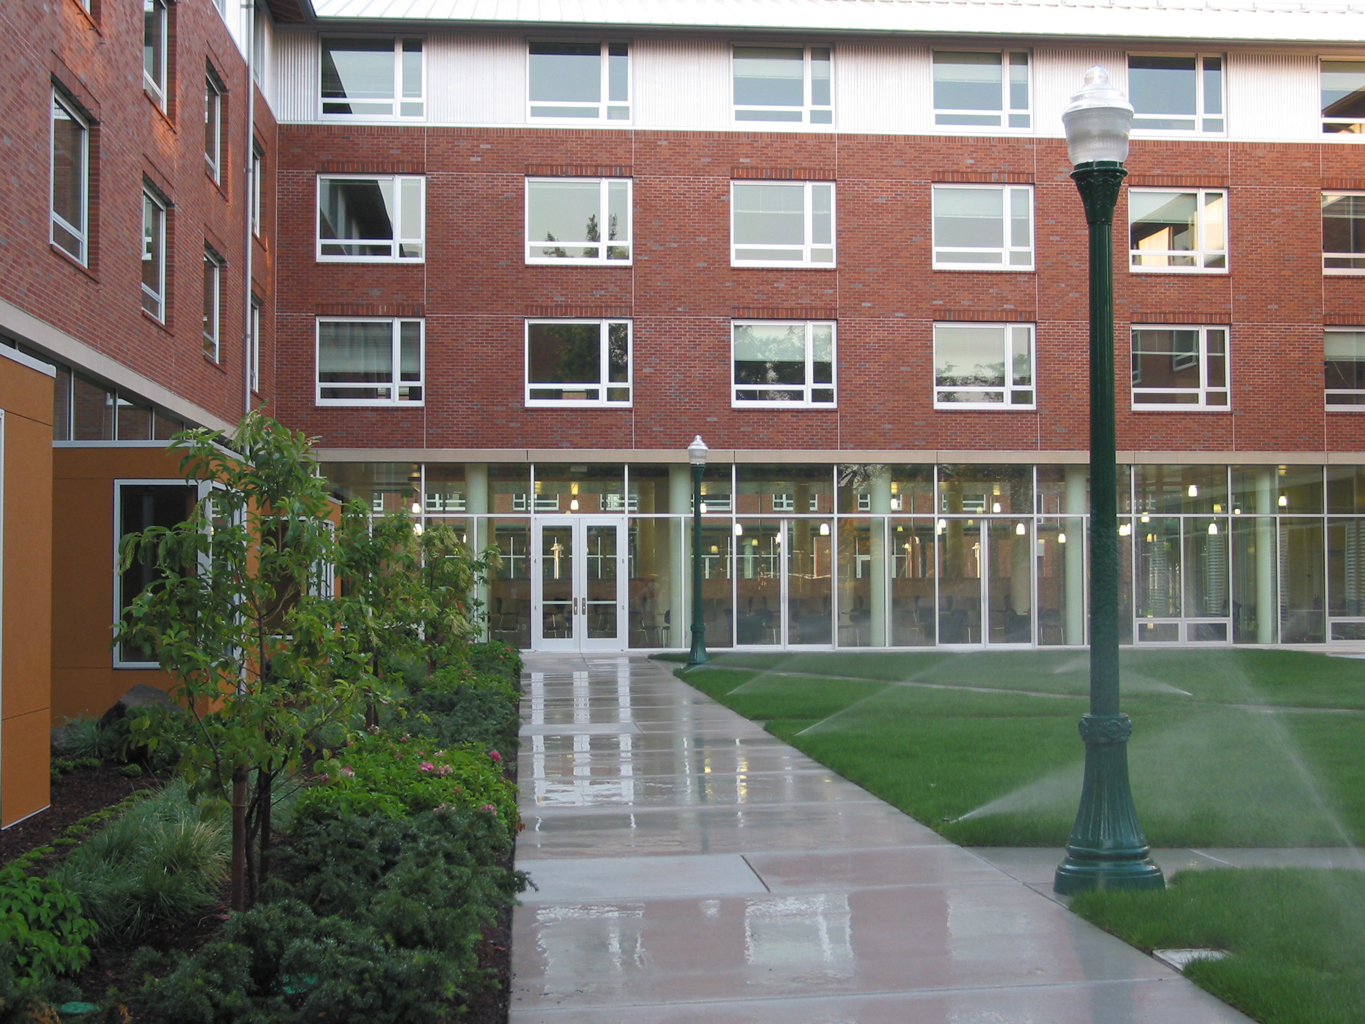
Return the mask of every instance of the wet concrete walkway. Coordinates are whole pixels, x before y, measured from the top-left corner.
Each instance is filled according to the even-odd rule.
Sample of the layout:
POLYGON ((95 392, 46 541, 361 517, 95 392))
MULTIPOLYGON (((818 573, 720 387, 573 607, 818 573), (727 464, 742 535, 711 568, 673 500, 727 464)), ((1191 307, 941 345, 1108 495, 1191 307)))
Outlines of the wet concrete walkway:
POLYGON ((1050 897, 1050 869, 1060 857, 1044 851, 995 851, 996 864, 953 844, 673 677, 669 666, 638 658, 529 655, 526 662, 520 777, 523 831, 516 859, 537 885, 514 914, 511 1024, 931 1024, 1229 1024, 1249 1021, 1153 959, 1080 920, 1050 897))

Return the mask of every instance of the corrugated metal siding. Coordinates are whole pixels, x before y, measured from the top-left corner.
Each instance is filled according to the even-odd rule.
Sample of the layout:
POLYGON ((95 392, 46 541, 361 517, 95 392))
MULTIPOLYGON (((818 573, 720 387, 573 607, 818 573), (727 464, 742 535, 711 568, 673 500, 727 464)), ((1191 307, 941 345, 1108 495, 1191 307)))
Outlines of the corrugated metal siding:
POLYGON ((1097 48, 1073 49, 1038 48, 1034 53, 1033 86, 1034 92, 1035 134, 1060 138, 1064 135, 1061 116, 1073 96, 1084 84, 1084 75, 1089 68, 1097 64, 1107 68, 1113 85, 1127 94, 1127 59, 1124 51, 1097 48))
POLYGON ((319 116, 319 38, 311 32, 302 32, 281 30, 276 35, 275 66, 276 109, 280 122, 315 121, 319 116))
POLYGON ((526 121, 526 43, 521 38, 442 35, 428 37, 426 45, 427 60, 428 118, 432 123, 453 124, 520 124, 526 121))
POLYGON ((1227 78, 1229 133, 1233 139, 1258 140, 1309 141, 1321 139, 1319 66, 1316 57, 1233 53, 1228 56, 1227 78))
POLYGON ((840 44, 836 47, 834 64, 836 127, 843 131, 889 133, 919 133, 932 131, 931 104, 932 86, 928 47, 895 44, 873 45, 840 44))
POLYGON ((637 39, 632 44, 634 100, 633 123, 639 127, 683 129, 726 129, 731 127, 730 94, 731 70, 728 44, 723 41, 637 39))

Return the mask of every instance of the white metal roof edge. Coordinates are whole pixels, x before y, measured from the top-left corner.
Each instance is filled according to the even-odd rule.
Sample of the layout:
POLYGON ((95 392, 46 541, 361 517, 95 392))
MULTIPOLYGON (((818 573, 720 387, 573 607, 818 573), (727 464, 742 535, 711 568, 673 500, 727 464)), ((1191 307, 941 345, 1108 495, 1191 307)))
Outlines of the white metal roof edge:
POLYGON ((930 35, 1015 35, 1089 38, 1124 37, 1365 44, 1365 3, 1360 0, 1321 0, 1317 2, 1275 2, 1271 0, 313 0, 318 21, 410 22, 711 30, 822 31, 930 35))

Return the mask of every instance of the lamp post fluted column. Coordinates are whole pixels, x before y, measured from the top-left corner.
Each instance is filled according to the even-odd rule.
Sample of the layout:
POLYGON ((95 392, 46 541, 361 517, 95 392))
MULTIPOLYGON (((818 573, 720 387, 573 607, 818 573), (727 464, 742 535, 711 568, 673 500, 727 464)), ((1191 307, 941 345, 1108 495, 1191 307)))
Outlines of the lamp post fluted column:
POLYGON ((1086 84, 1063 116, 1077 184, 1089 228, 1090 423, 1090 712, 1080 720, 1080 735, 1086 746, 1084 778, 1078 812, 1067 846, 1067 855, 1055 873, 1054 890, 1063 896, 1094 888, 1161 889, 1165 883, 1160 869, 1153 861, 1131 797, 1126 746, 1133 724, 1120 710, 1119 631, 1119 542, 1117 504, 1112 243, 1113 216, 1124 176, 1132 108, 1110 83, 1104 68, 1093 68, 1086 74, 1086 84))
POLYGON ((702 504, 701 485, 708 449, 698 434, 688 449, 691 473, 693 506, 691 647, 686 667, 705 665, 709 660, 705 645, 705 629, 702 588, 703 577, 702 566, 702 504))

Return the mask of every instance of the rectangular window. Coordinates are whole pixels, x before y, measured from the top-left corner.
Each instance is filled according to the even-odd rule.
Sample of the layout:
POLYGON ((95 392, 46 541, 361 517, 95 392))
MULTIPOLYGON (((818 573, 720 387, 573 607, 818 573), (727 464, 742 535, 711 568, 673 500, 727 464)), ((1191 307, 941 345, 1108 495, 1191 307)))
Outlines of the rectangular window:
POLYGON ((319 319, 317 325, 317 405, 419 405, 423 403, 424 365, 424 323, 416 319, 319 319))
POLYGON ((142 263, 142 308, 158 320, 165 321, 166 247, 166 221, 167 209, 164 201, 144 186, 143 194, 142 263))
POLYGON ((933 55, 933 97, 936 126, 985 127, 1029 130, 1031 126, 1029 55, 1026 51, 998 52, 961 52, 935 51, 933 55))
POLYGON ((734 120, 738 122, 777 122, 793 124, 833 125, 832 98, 831 48, 827 46, 737 46, 733 47, 733 88, 734 120))
POLYGON ((1321 100, 1323 133, 1328 134, 1365 134, 1365 60, 1322 60, 1321 65, 1321 100))
POLYGON ((598 405, 627 406, 632 400, 631 360, 631 322, 627 320, 563 320, 545 321, 527 320, 526 325, 526 406, 594 406, 598 405))
POLYGON ((1365 192, 1343 193, 1324 193, 1322 197, 1323 235, 1323 270, 1326 275, 1365 274, 1365 192))
POLYGON ((1012 270, 1034 270, 1033 235, 1033 186, 957 185, 934 185, 932 191, 933 213, 933 265, 935 269, 1012 270))
POLYGON ((1033 324, 934 324, 935 408, 1031 409, 1035 407, 1033 324))
POLYGON ((424 114, 424 89, 423 44, 421 39, 323 39, 321 58, 321 96, 323 116, 366 118, 421 118, 424 114))
POLYGON ((215 362, 219 361, 220 353, 222 289, 222 274, 223 262, 216 252, 206 246, 204 253, 203 270, 203 307, 202 326, 203 346, 205 354, 215 362))
POLYGON ((629 45, 625 41, 575 42, 531 41, 528 47, 528 115, 531 120, 613 121, 626 123, 631 117, 630 98, 629 45))
POLYGON ((1128 193, 1131 268, 1136 271, 1181 272, 1227 272, 1227 192, 1219 189, 1202 189, 1185 191, 1133 188, 1128 193))
POLYGON ((260 320, 262 301, 253 293, 251 301, 251 305, 247 360, 249 383, 249 390, 253 393, 258 393, 260 389, 260 320))
POLYGON ((387 176, 318 176, 318 238, 317 259, 324 260, 371 262, 398 260, 422 260, 424 253, 424 177, 391 175, 387 176))
POLYGON ((796 266, 831 267, 835 266, 835 187, 833 183, 813 182, 772 183, 768 182, 731 182, 731 223, 732 265, 768 267, 796 266))
POLYGON ((732 325, 733 365, 733 406, 738 407, 769 406, 834 406, 836 402, 835 379, 835 323, 806 321, 786 322, 762 321, 736 321, 732 325))
MULTIPOLYGON (((115 481, 115 515, 120 546, 123 538, 153 526, 172 528, 185 521, 192 514, 199 490, 183 483, 152 481, 115 481)), ((115 608, 121 621, 137 596, 163 578, 161 571, 152 560, 138 559, 122 572, 115 571, 115 608)), ((159 661, 155 651, 125 643, 115 644, 113 657, 115 667, 156 667, 159 661)))
POLYGON ((1329 329, 1324 332, 1325 399, 1327 406, 1365 406, 1365 329, 1329 329))
POLYGON ((52 96, 51 174, 51 242, 83 265, 87 263, 89 190, 89 125, 55 89, 52 96))
POLYGON ((1220 55, 1181 56, 1159 55, 1130 55, 1128 59, 1129 98, 1136 111, 1131 127, 1135 130, 1211 133, 1223 133, 1225 129, 1224 110, 1224 58, 1220 55))
POLYGON ((262 225, 262 184, 264 153, 253 141, 253 151, 251 173, 251 206, 250 213, 253 236, 260 238, 262 225))
POLYGON ((1134 409, 1182 409, 1201 408, 1226 409, 1229 405, 1228 362, 1228 331, 1226 327, 1132 327, 1132 400, 1134 409))
POLYGON ((204 119, 205 125, 205 150, 206 170, 214 182, 221 182, 222 156, 222 99, 223 89, 211 68, 206 74, 204 119))
POLYGON ((526 179, 526 263, 552 263, 559 262, 628 264, 631 260, 631 181, 627 179, 556 178, 552 179, 526 179))
POLYGON ((165 109, 167 102, 167 85, 168 13, 164 0, 144 0, 144 87, 153 97, 159 106, 165 109))

